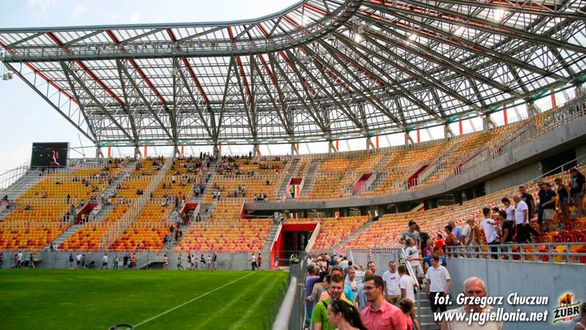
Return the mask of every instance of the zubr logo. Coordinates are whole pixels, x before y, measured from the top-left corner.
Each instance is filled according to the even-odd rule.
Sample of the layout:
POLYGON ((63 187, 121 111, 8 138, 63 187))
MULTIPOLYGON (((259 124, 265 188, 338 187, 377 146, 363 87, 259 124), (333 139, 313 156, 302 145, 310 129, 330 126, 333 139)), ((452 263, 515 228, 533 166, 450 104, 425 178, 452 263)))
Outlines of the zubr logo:
POLYGON ((559 306, 554 309, 554 316, 553 323, 560 321, 564 322, 568 322, 577 317, 580 316, 580 306, 581 302, 572 303, 573 293, 567 292, 559 298, 559 306))

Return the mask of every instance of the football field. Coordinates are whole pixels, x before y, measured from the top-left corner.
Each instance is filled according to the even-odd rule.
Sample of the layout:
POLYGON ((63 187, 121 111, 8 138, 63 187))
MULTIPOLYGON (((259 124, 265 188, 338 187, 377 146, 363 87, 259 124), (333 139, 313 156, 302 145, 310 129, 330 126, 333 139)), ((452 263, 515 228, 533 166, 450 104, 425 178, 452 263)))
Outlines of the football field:
POLYGON ((0 270, 0 329, 108 329, 111 325, 128 324, 138 329, 262 329, 265 320, 270 317, 273 304, 279 292, 285 290, 288 274, 283 272, 219 271, 137 271, 131 270, 113 271, 65 269, 57 270, 38 269, 34 270, 25 269, 17 270, 0 270))

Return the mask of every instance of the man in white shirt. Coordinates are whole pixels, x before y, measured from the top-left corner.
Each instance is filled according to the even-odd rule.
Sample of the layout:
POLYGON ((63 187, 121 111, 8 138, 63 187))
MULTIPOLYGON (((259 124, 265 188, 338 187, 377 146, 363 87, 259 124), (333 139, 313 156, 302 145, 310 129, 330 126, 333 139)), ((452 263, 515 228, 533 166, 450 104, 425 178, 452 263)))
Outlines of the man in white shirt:
POLYGON ((107 254, 104 254, 102 261, 102 267, 100 268, 105 269, 103 268, 108 269, 108 258, 107 254))
POLYGON ((421 258, 418 250, 412 238, 408 238, 407 243, 408 247, 405 250, 407 256, 407 260, 411 266, 417 278, 420 279, 424 277, 424 273, 421 264, 421 258))
POLYGON ((528 219, 529 210, 528 206, 517 194, 513 198, 516 204, 514 215, 515 221, 517 228, 517 232, 516 239, 517 243, 524 243, 528 241, 529 237, 529 231, 527 227, 529 226, 529 217, 528 219))
POLYGON ((462 230, 461 235, 461 241, 463 245, 470 245, 472 238, 472 227, 474 223, 474 219, 468 218, 465 225, 462 230))
POLYGON ((401 277, 400 278, 401 299, 409 298, 411 301, 415 303, 415 295, 414 288, 418 286, 417 282, 408 274, 407 269, 405 265, 398 266, 398 271, 401 277))
POLYGON ((400 276, 397 271, 396 262, 394 261, 389 261, 389 270, 383 273, 383 279, 386 284, 386 290, 385 299, 391 304, 398 306, 400 299, 401 294, 400 285, 400 276))
MULTIPOLYGON (((430 301, 431 308, 433 313, 439 311, 444 313, 447 309, 447 299, 445 298, 448 294, 451 288, 451 278, 447 269, 440 264, 439 256, 433 255, 431 259, 432 267, 429 267, 426 274, 427 283, 426 288, 430 301)), ((440 325, 436 323, 436 325, 440 325)))
MULTIPOLYGON (((491 210, 487 207, 483 208, 483 213, 484 219, 480 222, 483 229, 488 245, 497 245, 500 243, 498 238, 497 229, 497 225, 493 219, 489 218, 491 210)), ((490 246, 491 254, 492 259, 498 259, 497 253, 499 248, 495 246, 490 246)))
POLYGON ((250 258, 251 266, 251 270, 254 271, 256 270, 256 257, 254 253, 253 253, 250 258))
MULTIPOLYGON (((479 330, 503 330, 503 322, 497 321, 488 321, 481 325, 477 323, 468 324, 467 319, 460 322, 454 320, 446 323, 445 318, 441 325, 441 330, 462 330, 466 329, 479 330)), ((486 295, 485 283, 479 278, 475 277, 470 277, 464 281, 464 295, 467 297, 485 297, 486 295)), ((483 309, 481 306, 474 304, 466 304, 459 308, 448 311, 446 313, 468 314, 473 313, 493 313, 492 306, 485 306, 483 309)))

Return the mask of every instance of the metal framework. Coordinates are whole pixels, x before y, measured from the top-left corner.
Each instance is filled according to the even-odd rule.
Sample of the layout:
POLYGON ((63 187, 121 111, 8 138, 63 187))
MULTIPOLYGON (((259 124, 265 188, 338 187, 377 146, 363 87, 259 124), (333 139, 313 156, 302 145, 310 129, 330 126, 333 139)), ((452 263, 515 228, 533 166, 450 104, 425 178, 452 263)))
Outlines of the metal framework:
POLYGON ((97 146, 172 145, 266 144, 323 141, 352 137, 368 137, 449 122, 465 117, 484 115, 514 100, 529 100, 546 90, 568 84, 580 84, 586 80, 586 3, 580 0, 544 1, 470 0, 306 0, 276 14, 253 20, 231 22, 11 29, 0 29, 0 43, 4 64, 24 81, 97 146))

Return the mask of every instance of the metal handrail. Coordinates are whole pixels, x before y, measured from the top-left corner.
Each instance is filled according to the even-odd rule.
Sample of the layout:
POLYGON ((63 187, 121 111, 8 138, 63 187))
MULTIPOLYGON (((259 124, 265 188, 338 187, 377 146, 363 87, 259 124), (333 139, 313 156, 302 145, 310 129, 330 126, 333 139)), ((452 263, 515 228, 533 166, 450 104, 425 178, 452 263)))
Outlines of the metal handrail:
POLYGON ((287 292, 284 298, 275 321, 272 328, 274 330, 286 330, 288 329, 291 316, 294 305, 296 293, 297 283, 298 282, 296 277, 292 275, 287 292))
POLYGON ((586 248, 586 242, 556 242, 554 243, 533 243, 519 244, 511 243, 507 244, 489 245, 451 246, 446 246, 446 257, 451 258, 480 259, 489 259, 493 256, 497 256, 496 260, 504 259, 508 261, 519 262, 561 263, 576 264, 582 264, 586 263, 586 252, 574 252, 572 248, 586 248), (497 248, 493 253, 490 248, 497 248), (518 251, 513 251, 513 248, 518 248, 518 251))
MULTIPOLYGON (((402 249, 401 250, 401 258, 403 259, 409 275, 415 283, 418 283, 419 290, 420 289, 422 288, 419 286, 418 280, 414 271, 409 261, 408 261, 406 252, 404 248, 402 249)), ((421 321, 421 304, 420 299, 416 299, 416 300, 417 308, 416 306, 417 312, 417 319, 421 321)))

